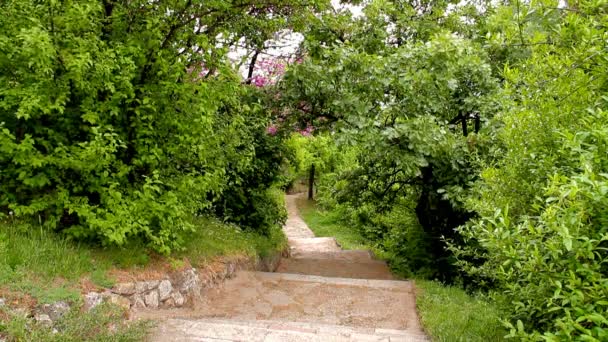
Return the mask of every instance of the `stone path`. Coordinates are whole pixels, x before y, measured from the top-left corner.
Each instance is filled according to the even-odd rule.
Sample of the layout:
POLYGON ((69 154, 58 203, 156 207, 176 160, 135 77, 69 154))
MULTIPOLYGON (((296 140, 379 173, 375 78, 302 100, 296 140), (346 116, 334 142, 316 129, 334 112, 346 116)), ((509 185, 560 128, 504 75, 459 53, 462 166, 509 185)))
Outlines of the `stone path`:
POLYGON ((384 262, 374 259, 370 251, 343 251, 333 238, 315 238, 313 233, 299 216, 296 205, 297 195, 287 195, 286 199, 289 217, 284 229, 290 243, 291 257, 282 260, 276 273, 254 272, 242 272, 219 288, 207 290, 198 304, 191 310, 180 309, 163 311, 159 316, 163 317, 149 340, 154 342, 167 341, 397 341, 428 341, 419 325, 415 307, 414 287, 412 282, 392 280, 392 275, 384 262))

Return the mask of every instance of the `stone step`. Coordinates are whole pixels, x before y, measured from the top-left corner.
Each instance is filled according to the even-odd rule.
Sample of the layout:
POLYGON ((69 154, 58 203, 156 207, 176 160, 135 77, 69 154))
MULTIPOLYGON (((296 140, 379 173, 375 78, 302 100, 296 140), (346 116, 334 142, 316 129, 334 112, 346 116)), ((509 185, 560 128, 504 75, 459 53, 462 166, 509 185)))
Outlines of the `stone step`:
POLYGON ((290 248, 292 254, 296 254, 304 252, 336 252, 341 251, 341 249, 335 238, 329 237, 322 237, 318 238, 289 238, 289 242, 290 248))
POLYGON ((328 277, 355 278, 366 279, 385 279, 387 280, 394 279, 390 271, 385 262, 377 260, 352 261, 348 260, 292 258, 287 259, 283 258, 275 272, 310 275, 314 275, 328 277))
POLYGON ((361 328, 309 323, 268 321, 262 320, 255 321, 241 320, 203 319, 198 320, 170 319, 160 323, 155 329, 153 336, 149 341, 154 342, 177 341, 245 341, 249 342, 266 341, 287 341, 320 342, 330 341, 341 342, 351 341, 404 342, 424 342, 428 340, 424 335, 404 330, 361 328))
POLYGON ((394 291, 412 293, 414 292, 414 286, 413 281, 393 280, 360 279, 352 278, 328 277, 321 276, 283 273, 259 272, 240 272, 245 277, 252 277, 267 284, 277 284, 281 282, 299 282, 312 284, 315 283, 326 285, 335 286, 339 288, 344 286, 363 287, 369 288, 370 290, 379 289, 393 290, 394 291))
POLYGON ((355 262, 365 262, 369 261, 376 260, 371 252, 366 250, 346 250, 326 252, 292 250, 290 254, 290 258, 307 259, 316 259, 337 260, 341 260, 355 262))
POLYGON ((200 301, 195 302, 195 307, 190 309, 179 309, 160 311, 138 311, 134 317, 147 319, 168 318, 221 318, 243 320, 265 320, 298 322, 335 325, 364 328, 405 330, 422 333, 416 314, 413 282, 407 281, 339 278, 294 274, 255 272, 239 272, 235 278, 227 281, 220 287, 209 289, 204 292, 200 301))

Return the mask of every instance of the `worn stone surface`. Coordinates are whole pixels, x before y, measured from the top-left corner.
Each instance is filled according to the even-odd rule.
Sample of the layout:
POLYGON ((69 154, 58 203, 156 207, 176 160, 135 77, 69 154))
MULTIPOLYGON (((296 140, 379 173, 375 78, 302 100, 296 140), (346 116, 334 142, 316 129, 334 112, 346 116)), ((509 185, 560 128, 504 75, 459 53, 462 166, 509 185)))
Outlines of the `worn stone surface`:
POLYGON ((135 293, 136 291, 136 287, 135 283, 119 283, 114 286, 111 291, 114 293, 122 295, 131 295, 135 293))
POLYGON ((84 296, 84 310, 89 311, 101 304, 103 300, 103 296, 99 293, 95 292, 90 292, 84 296))
POLYGON ((314 233, 310 230, 304 221, 300 216, 296 204, 299 194, 293 195, 286 195, 285 198, 286 206, 288 214, 288 218, 283 228, 283 230, 289 239, 298 238, 313 238, 315 237, 314 233))
POLYGON ((4 298, 0 298, 0 307, 2 307, 6 305, 6 300, 4 298))
POLYGON ((148 293, 144 295, 144 300, 146 307, 151 308, 158 308, 160 304, 159 299, 159 295, 158 291, 154 290, 153 290, 148 293))
POLYGON ((364 262, 355 262, 343 260, 321 259, 297 259, 291 258, 289 259, 283 259, 276 271, 282 273, 289 273, 313 275, 331 277, 355 278, 370 279, 394 279, 386 263, 378 260, 371 260, 364 262))
POLYGON ((305 252, 338 252, 342 251, 342 250, 336 241, 334 237, 303 238, 291 238, 290 239, 288 235, 291 254, 292 257, 300 251, 305 252))
POLYGON ((173 288, 171 282, 168 280, 162 280, 158 286, 159 295, 159 299, 162 301, 166 300, 166 299, 170 298, 171 293, 173 288))
POLYGON ((170 297, 161 303, 160 308, 164 309, 168 309, 176 307, 176 305, 174 299, 170 297))
POLYGON ((152 280, 150 281, 146 281, 145 284, 147 290, 151 290, 156 289, 159 285, 161 281, 159 280, 152 280))
POLYGON ((185 299, 183 295, 180 292, 176 291, 171 294, 171 299, 174 302, 175 306, 180 307, 184 305, 185 303, 185 299))
POLYGON ((152 280, 154 281, 143 281, 135 283, 135 293, 137 293, 141 294, 154 289, 157 288, 161 281, 157 280, 152 280))
POLYGON ((131 297, 131 301, 132 307, 137 308, 145 308, 146 306, 144 299, 144 297, 142 294, 136 293, 131 297))
POLYGON ((157 327, 150 341, 154 342, 169 341, 255 341, 263 342, 274 341, 287 342, 291 341, 306 342, 324 342, 328 341, 341 342, 362 342, 366 341, 375 342, 395 342, 399 341, 410 342, 425 342, 429 341, 424 335, 403 331, 388 333, 379 332, 373 329, 357 328, 350 328, 338 326, 293 322, 250 321, 207 319, 202 319, 194 321, 181 319, 172 319, 157 327))
POLYGON ((177 278, 175 285, 179 290, 183 294, 200 292, 200 282, 199 277, 195 269, 189 269, 180 273, 177 278))
MULTIPOLYGON (((251 272, 240 272, 235 279, 227 281, 223 287, 207 291, 201 301, 196 302, 194 310, 170 312, 162 312, 163 317, 175 314, 181 317, 223 317, 241 320, 263 319, 267 320, 309 322, 335 325, 420 331, 420 327, 416 316, 414 290, 411 282, 402 281, 337 278, 290 274, 251 272)), ((152 318, 157 318, 156 313, 150 313, 152 318)))

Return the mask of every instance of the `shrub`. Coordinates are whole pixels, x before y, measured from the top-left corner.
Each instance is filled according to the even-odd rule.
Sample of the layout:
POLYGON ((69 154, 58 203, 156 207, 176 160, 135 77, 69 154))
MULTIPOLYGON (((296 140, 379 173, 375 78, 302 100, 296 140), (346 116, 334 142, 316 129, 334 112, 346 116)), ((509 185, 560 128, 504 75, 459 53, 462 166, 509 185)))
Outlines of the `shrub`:
POLYGON ((250 227, 279 222, 280 216, 263 197, 276 173, 269 172, 281 156, 272 150, 281 144, 267 144, 264 132, 269 116, 259 105, 262 94, 244 83, 226 61, 226 50, 217 37, 235 34, 248 42, 252 39, 264 41, 286 25, 299 28, 309 9, 293 10, 296 3, 274 3, 256 7, 255 15, 245 6, 199 1, 84 1, 7 1, 2 6, 4 16, 0 23, 0 165, 0 212, 14 211, 15 216, 40 221, 46 229, 60 231, 76 239, 100 242, 106 245, 122 245, 138 239, 162 254, 181 248, 184 236, 194 229, 190 222, 193 215, 212 210, 223 203, 248 204, 238 222, 249 222, 250 227), (256 27, 251 33, 243 27, 256 27))

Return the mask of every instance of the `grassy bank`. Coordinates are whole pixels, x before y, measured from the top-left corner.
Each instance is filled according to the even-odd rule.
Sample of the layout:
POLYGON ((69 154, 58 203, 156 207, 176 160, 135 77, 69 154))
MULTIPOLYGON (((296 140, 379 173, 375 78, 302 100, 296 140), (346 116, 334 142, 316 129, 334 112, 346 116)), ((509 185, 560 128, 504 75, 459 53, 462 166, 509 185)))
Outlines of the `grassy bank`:
MULTIPOLYGON (((456 287, 446 286, 440 283, 426 280, 416 280, 417 292, 417 309, 424 328, 433 341, 502 341, 507 332, 500 324, 499 312, 491 303, 480 297, 470 295, 461 289, 456 287)), ((313 232, 320 237, 335 237, 342 247, 346 249, 371 249, 381 257, 383 253, 372 246, 367 244, 364 238, 355 230, 340 223, 339 217, 316 206, 314 202, 301 198, 297 203, 301 216, 313 232)))
POLYGON ((144 340, 147 333, 152 324, 145 321, 131 322, 125 323, 124 318, 124 313, 120 308, 106 304, 102 304, 89 312, 84 314, 75 308, 55 323, 58 330, 54 331, 18 315, 10 315, 0 307, 0 311, 0 331, 0 339, 5 338, 10 341, 77 342, 83 341, 98 342, 128 342, 144 340))
POLYGON ((314 201, 310 201, 303 197, 297 199, 297 206, 301 216, 317 237, 334 237, 343 249, 370 249, 370 246, 366 244, 364 238, 358 232, 343 225, 339 221, 338 217, 333 212, 324 211, 317 207, 314 201))
POLYGON ((417 279, 416 284, 418 290, 417 299, 417 307, 420 319, 427 333, 436 341, 454 342, 459 341, 476 341, 483 342, 502 341, 507 332, 500 323, 500 314, 497 308, 483 298, 469 295, 460 288, 444 285, 438 282, 417 279))
MULTIPOLYGON (((286 246, 286 240, 279 227, 271 231, 270 237, 242 231, 238 227, 207 218, 196 218, 194 222, 197 229, 187 240, 184 250, 166 257, 152 253, 143 245, 132 245, 108 248, 70 241, 58 235, 27 224, 12 222, 0 222, 0 298, 4 299, 6 305, 0 307, 0 337, 12 336, 9 341, 48 340, 38 338, 48 333, 48 329, 27 326, 26 321, 8 313, 16 308, 32 308, 39 304, 65 300, 74 303, 74 307, 79 307, 82 293, 110 287, 117 281, 115 274, 137 275, 153 270, 182 267, 185 263, 200 267, 221 257, 248 257, 265 256, 286 246)), ((111 338, 103 328, 93 324, 90 329, 98 331, 97 337, 84 339, 77 332, 85 328, 80 322, 106 322, 105 326, 117 326, 122 318, 109 308, 82 316, 77 309, 73 315, 68 315, 61 324, 65 326, 64 333, 54 336, 51 340, 63 341, 94 340, 119 341, 134 340, 133 336, 139 336, 143 328, 139 325, 116 330, 117 335, 111 338)))
POLYGON ((130 245, 122 247, 105 248, 72 242, 52 233, 46 232, 24 224, 12 224, 4 223, 0 225, 0 289, 28 294, 42 302, 50 302, 62 299, 73 300, 77 298, 81 283, 85 282, 97 287, 109 287, 113 285, 112 270, 118 269, 131 271, 135 273, 163 263, 178 264, 185 262, 199 266, 218 257, 235 255, 252 257, 268 255, 274 250, 281 249, 287 243, 278 226, 269 237, 249 232, 245 232, 232 225, 228 225, 212 219, 198 218, 194 221, 198 229, 187 240, 184 250, 168 256, 162 256, 152 253, 142 245, 130 245))

